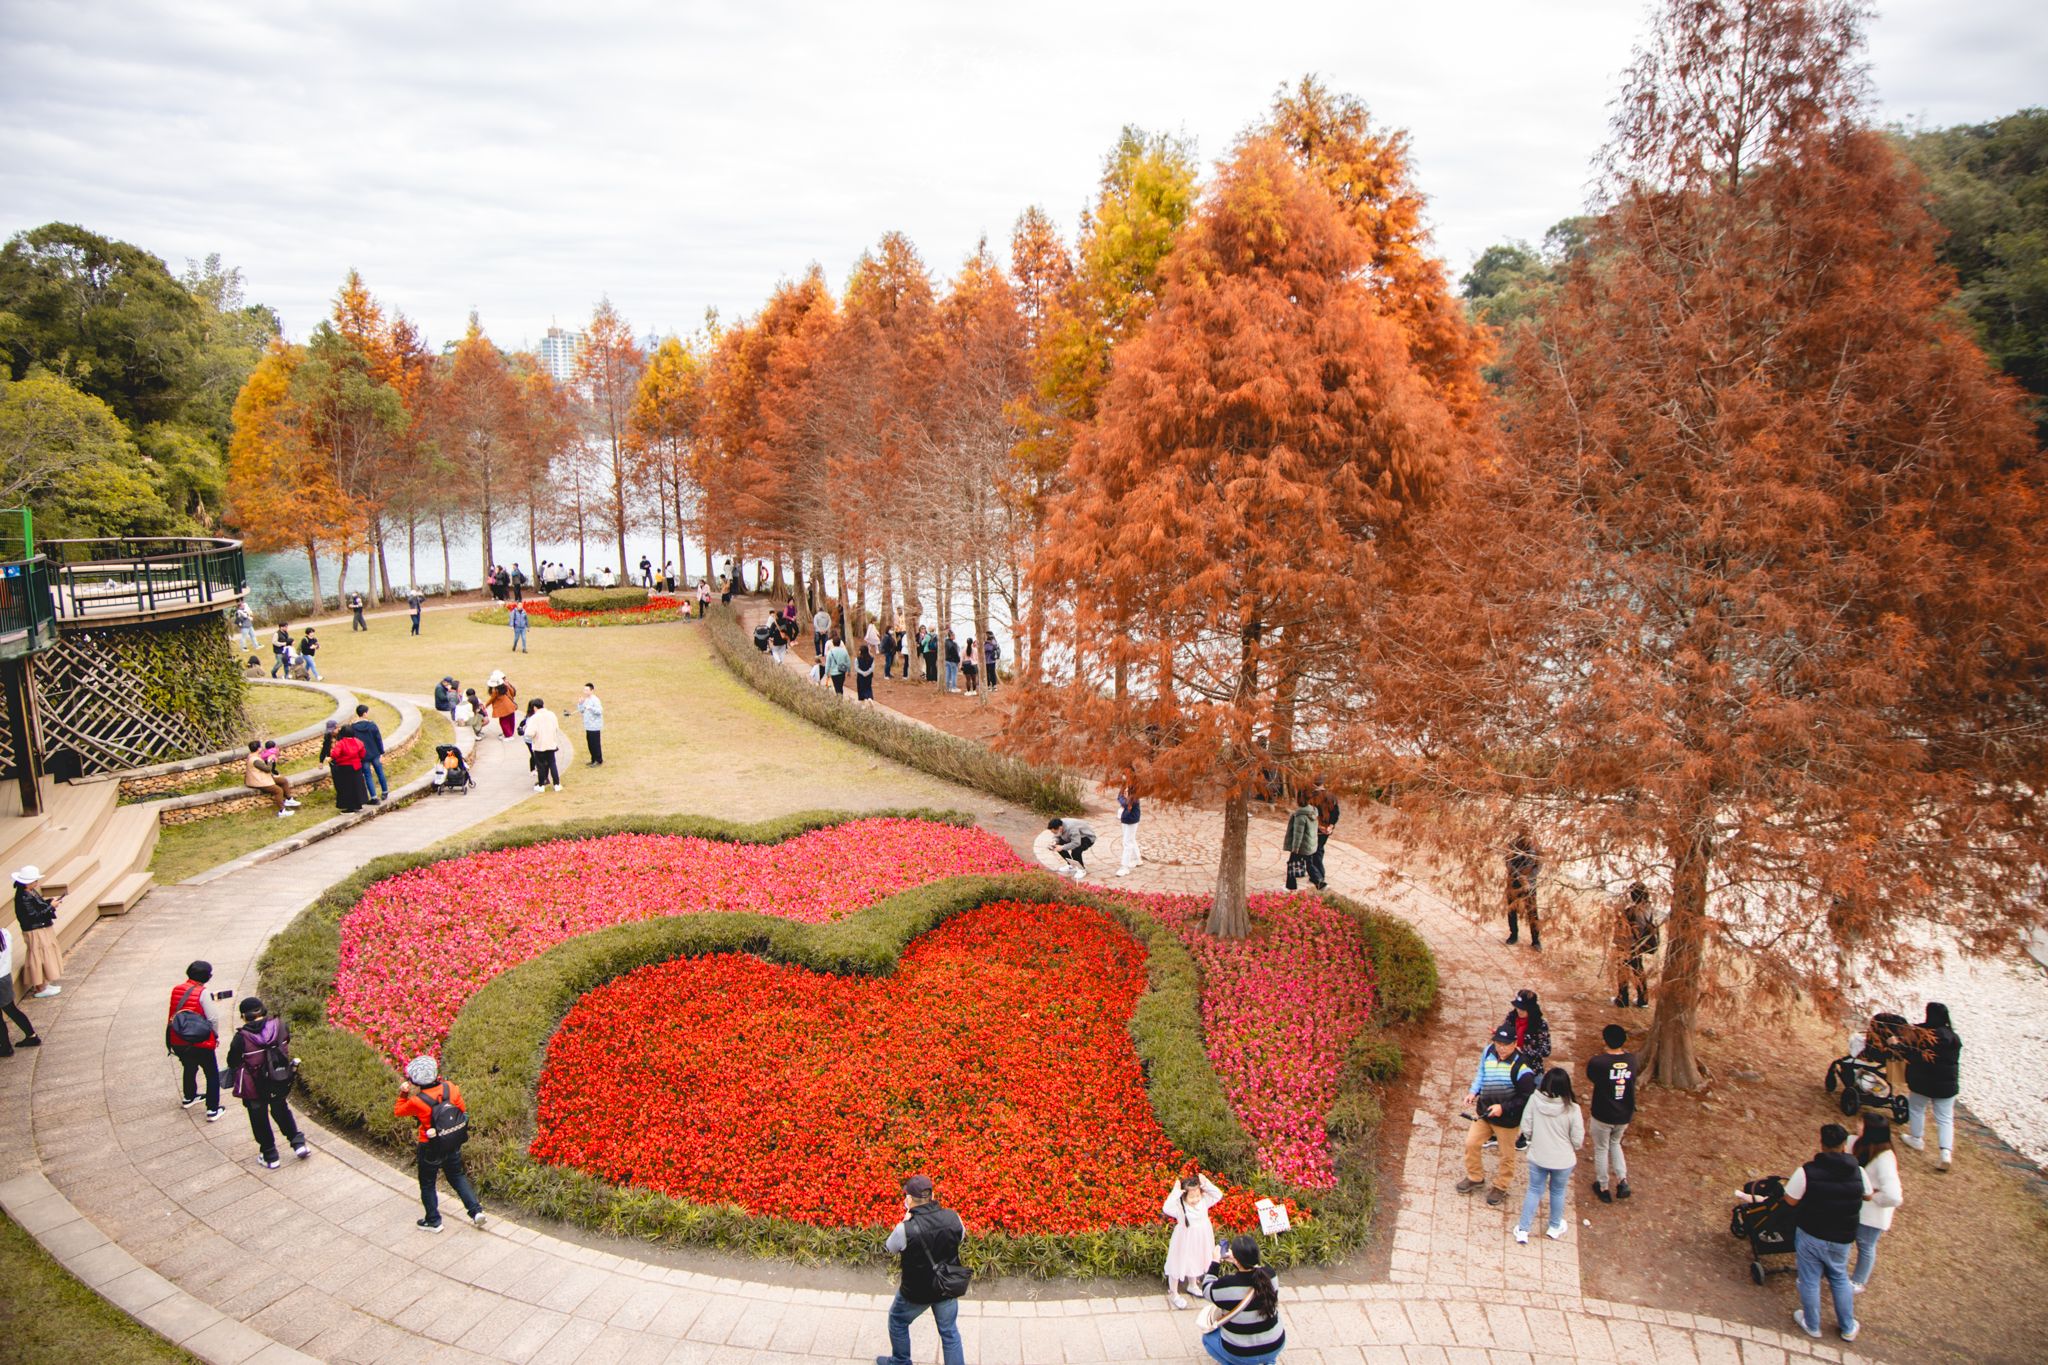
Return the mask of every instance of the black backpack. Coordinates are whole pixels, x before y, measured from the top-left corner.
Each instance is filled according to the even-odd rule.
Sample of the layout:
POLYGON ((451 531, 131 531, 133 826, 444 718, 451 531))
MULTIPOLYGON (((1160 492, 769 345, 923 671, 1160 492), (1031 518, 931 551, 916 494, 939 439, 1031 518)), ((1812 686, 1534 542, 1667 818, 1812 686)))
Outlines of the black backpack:
POLYGON ((430 1126, 435 1132, 426 1142, 431 1156, 442 1157, 456 1153, 467 1140, 469 1133, 466 1113, 453 1102, 451 1089, 445 1078, 439 1083, 442 1093, 438 1100, 428 1097, 425 1090, 421 1091, 422 1097, 427 1098, 430 1108, 430 1126))
POLYGON ((203 987, 193 990, 181 1003, 178 1010, 170 1017, 170 1032, 181 1046, 204 1046, 214 1035, 214 1028, 203 1008, 203 987))
POLYGON ((259 1073, 276 1092, 288 1091, 297 1077, 297 1064, 291 1055, 288 1029, 280 1017, 276 1036, 272 1043, 259 1049, 264 1053, 263 1064, 259 1073))

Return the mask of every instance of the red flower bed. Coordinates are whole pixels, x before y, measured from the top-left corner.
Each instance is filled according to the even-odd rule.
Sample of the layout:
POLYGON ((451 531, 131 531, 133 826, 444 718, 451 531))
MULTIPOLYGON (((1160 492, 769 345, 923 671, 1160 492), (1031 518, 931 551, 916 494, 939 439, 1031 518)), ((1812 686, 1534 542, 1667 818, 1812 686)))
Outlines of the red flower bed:
POLYGON ((574 622, 596 616, 635 617, 661 612, 677 612, 685 606, 685 599, 680 597, 650 594, 646 602, 638 606, 600 608, 581 611, 557 608, 546 601, 531 601, 525 604, 529 615, 554 622, 574 622))
MULTIPOLYGON (((703 1203, 735 1203, 751 1212, 822 1225, 883 1225, 900 1218, 899 1180, 913 1170, 929 1173, 973 1229, 1060 1233, 1156 1223, 1163 1194, 1186 1162, 1157 1125, 1127 1026, 1145 982, 1143 947, 1103 915, 1082 907, 999 902, 958 916, 910 945, 889 979, 840 978, 733 954, 659 964, 625 975, 580 1000, 552 1039, 539 1087, 534 1158, 703 1203)), ((1233 1188, 1214 1214, 1220 1228, 1255 1225, 1251 1193, 1233 1188)))
POLYGON ((1016 871, 1020 860, 998 836, 983 830, 912 820, 872 818, 814 831, 772 846, 629 834, 551 842, 448 860, 393 876, 372 886, 340 923, 339 969, 327 1012, 330 1022, 355 1031, 396 1061, 438 1049, 463 1004, 495 975, 574 937, 632 920, 705 911, 749 911, 809 922, 831 921, 904 890, 956 875, 1016 871))

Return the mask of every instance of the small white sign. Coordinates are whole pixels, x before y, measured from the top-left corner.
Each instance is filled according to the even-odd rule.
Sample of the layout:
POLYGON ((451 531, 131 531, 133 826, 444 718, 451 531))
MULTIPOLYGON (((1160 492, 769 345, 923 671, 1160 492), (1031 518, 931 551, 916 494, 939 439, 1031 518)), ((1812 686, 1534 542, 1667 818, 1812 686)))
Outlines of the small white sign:
POLYGON ((1261 1198, 1256 1204, 1261 1231, 1268 1235, 1283 1233, 1291 1230, 1291 1222, 1286 1207, 1266 1198, 1261 1198))

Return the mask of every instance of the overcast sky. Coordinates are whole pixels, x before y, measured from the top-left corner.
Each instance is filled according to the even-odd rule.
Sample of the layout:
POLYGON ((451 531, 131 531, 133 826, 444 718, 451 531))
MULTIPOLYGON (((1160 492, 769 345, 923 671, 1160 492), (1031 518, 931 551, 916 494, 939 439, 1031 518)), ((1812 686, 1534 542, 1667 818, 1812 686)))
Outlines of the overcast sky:
MULTIPOLYGON (((439 343, 459 333, 472 306, 503 345, 533 342, 553 319, 574 326, 607 293, 641 331, 691 331, 711 306, 729 318, 754 311, 777 280, 818 261, 837 287, 860 251, 889 228, 909 233, 937 275, 949 274, 984 233, 1001 249, 1021 208, 1040 203, 1070 235, 1121 124, 1192 136, 1206 165, 1265 110, 1277 85, 1311 71, 1366 102, 1378 120, 1409 129, 1441 252, 1458 273, 1491 241, 1539 235, 1581 205, 1611 99, 1646 12, 1639 0, 1465 0, 1446 4, 1183 0, 1180 5, 946 0, 395 3, 0 1, 0 231, 64 219, 145 247, 173 266, 217 250, 300 338, 316 323, 349 266, 439 343)), ((1938 124, 1982 120, 2048 100, 2048 25, 2039 0, 1888 0, 1869 33, 1881 117, 1938 124)))

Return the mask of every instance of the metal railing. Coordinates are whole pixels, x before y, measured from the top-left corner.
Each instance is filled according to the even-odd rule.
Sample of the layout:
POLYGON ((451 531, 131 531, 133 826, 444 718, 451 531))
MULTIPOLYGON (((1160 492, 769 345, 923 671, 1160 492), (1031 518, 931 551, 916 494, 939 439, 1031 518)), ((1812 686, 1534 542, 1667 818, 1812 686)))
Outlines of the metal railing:
POLYGON ((0 657, 15 657, 54 645, 56 638, 56 613, 51 588, 51 567, 43 555, 36 555, 28 559, 0 563, 0 657))
POLYGON ((61 619, 185 612, 219 602, 227 605, 247 593, 242 542, 224 538, 192 537, 148 537, 43 541, 41 547, 54 570, 57 611, 61 619))

